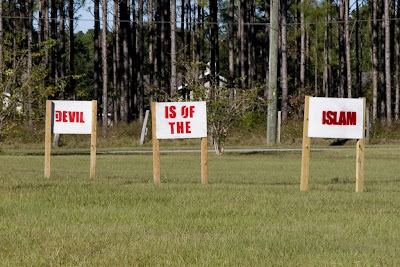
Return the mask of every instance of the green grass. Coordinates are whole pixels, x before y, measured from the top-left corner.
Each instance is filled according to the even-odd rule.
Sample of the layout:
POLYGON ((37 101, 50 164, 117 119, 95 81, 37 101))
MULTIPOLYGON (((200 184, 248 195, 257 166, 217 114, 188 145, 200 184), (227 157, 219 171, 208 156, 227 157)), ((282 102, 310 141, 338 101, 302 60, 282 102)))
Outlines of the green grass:
POLYGON ((229 154, 219 157, 209 153, 209 185, 200 185, 200 154, 161 154, 161 186, 152 183, 152 155, 99 155, 97 163, 97 179, 89 180, 89 155, 61 155, 52 157, 52 179, 43 179, 44 157, 37 156, 0 155, 0 265, 7 266, 234 266, 400 266, 400 177, 400 148, 367 147, 365 171, 365 193, 355 193, 355 147, 331 151, 311 152, 309 192, 299 192, 301 152, 229 154))

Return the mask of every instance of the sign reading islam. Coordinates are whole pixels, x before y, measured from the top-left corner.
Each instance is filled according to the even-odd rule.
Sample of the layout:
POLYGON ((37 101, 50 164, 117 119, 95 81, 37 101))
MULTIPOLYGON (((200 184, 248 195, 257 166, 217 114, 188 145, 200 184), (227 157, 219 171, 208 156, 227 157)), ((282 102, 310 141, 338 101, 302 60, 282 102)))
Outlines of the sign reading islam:
POLYGON ((190 138, 198 138, 207 137, 207 123, 206 102, 166 102, 162 103, 156 103, 156 135, 157 139, 167 139, 190 138))
POLYGON ((61 134, 92 134, 92 101, 52 101, 52 133, 61 134))
POLYGON ((310 97, 309 108, 309 114, 308 137, 327 138, 363 139, 364 99, 358 99, 334 98, 314 97, 310 97))

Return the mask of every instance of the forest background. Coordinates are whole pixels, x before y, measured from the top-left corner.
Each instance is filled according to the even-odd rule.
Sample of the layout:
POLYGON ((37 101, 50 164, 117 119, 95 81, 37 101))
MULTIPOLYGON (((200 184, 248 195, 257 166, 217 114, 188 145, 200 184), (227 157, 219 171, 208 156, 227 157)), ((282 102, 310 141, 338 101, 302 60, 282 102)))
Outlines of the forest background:
POLYGON ((207 99, 211 110, 211 135, 224 139, 231 125, 245 116, 247 120, 259 120, 266 124, 267 107, 276 106, 275 110, 281 110, 283 121, 297 121, 303 114, 304 95, 335 97, 366 97, 372 121, 390 125, 399 119, 400 0, 355 0, 322 1, 308 0, 249 0, 210 1, 198 0, 142 0, 132 1, 122 0, 93 2, 94 28, 85 32, 73 32, 79 20, 77 15, 86 1, 61 0, 25 1, 1 1, 0 20, 0 133, 2 140, 22 125, 32 125, 43 120, 46 99, 98 100, 98 117, 103 125, 104 136, 111 126, 135 121, 142 122, 151 101, 167 101, 179 98, 207 99), (277 33, 278 48, 275 55, 270 53, 271 31, 277 33), (270 67, 277 69, 276 88, 271 97, 270 67), (275 14, 280 21, 274 29, 271 19, 275 14))

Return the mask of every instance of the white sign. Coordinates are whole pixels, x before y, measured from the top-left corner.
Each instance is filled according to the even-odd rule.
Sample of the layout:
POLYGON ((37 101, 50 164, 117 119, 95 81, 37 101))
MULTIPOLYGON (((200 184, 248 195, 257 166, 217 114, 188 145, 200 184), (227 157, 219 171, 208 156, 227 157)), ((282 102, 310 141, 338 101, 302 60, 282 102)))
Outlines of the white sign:
POLYGON ((329 138, 364 139, 363 130, 364 110, 363 112, 364 104, 363 99, 330 98, 314 97, 310 97, 309 108, 309 118, 308 137, 329 138))
POLYGON ((206 102, 166 102, 162 103, 156 103, 156 135, 157 139, 167 139, 190 138, 198 138, 207 137, 207 121, 206 102))
POLYGON ((92 101, 52 101, 52 133, 63 134, 91 134, 92 124, 92 101))

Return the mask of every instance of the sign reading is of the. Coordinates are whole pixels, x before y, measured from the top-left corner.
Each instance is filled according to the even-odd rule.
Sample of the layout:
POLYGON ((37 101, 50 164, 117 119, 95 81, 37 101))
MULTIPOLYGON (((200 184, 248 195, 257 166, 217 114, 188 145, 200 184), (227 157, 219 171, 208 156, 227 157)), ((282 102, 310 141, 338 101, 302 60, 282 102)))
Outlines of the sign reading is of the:
POLYGON ((163 103, 156 103, 156 133, 157 139, 167 139, 190 138, 198 138, 207 137, 207 125, 206 102, 167 102, 163 103))

